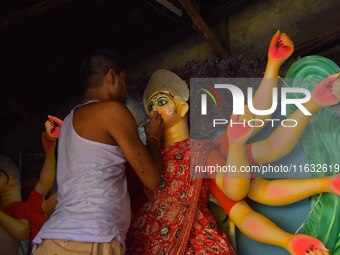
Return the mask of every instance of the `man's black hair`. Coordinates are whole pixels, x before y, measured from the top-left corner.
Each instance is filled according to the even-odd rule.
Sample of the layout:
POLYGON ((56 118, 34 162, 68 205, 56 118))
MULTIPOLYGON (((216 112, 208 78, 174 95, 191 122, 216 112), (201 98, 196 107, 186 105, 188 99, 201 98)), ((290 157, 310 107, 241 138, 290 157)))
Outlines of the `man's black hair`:
POLYGON ((80 75, 81 81, 85 88, 92 87, 97 87, 101 85, 103 81, 104 76, 108 73, 110 69, 114 69, 117 75, 127 68, 126 67, 123 58, 119 55, 115 53, 108 50, 99 50, 94 52, 86 58, 84 60, 81 66, 80 75))

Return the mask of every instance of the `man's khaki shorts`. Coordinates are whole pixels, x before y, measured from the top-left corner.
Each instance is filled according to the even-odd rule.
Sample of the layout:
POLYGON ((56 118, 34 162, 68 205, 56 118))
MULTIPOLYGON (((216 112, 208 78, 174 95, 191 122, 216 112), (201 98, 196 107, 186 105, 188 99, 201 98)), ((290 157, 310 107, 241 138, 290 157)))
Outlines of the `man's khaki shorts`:
POLYGON ((37 249, 32 255, 123 255, 124 253, 123 248, 119 242, 116 239, 109 243, 97 243, 83 242, 79 242, 64 240, 54 240, 46 239, 39 245, 37 249))

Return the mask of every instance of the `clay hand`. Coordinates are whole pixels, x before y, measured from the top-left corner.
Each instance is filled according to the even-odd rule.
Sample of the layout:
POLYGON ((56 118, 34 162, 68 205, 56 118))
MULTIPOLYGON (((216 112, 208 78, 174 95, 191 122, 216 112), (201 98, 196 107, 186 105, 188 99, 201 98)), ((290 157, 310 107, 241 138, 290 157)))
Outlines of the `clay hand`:
POLYGON ((290 38, 284 33, 280 33, 279 29, 271 40, 268 52, 268 59, 275 62, 279 64, 281 64, 290 57, 294 50, 294 45, 290 38))
POLYGON ((246 107, 244 115, 232 115, 230 123, 229 123, 227 132, 229 140, 234 143, 239 144, 245 144, 247 141, 251 136, 253 132, 253 128, 252 127, 248 125, 248 121, 250 121, 254 118, 253 114, 251 114, 249 110, 247 111, 248 108, 246 107), (234 124, 234 123, 238 123, 239 124, 234 124))
POLYGON ((313 237, 301 234, 298 234, 293 237, 290 241, 288 245, 288 251, 293 255, 327 255, 329 254, 328 249, 324 246, 322 242, 317 239, 313 237))
POLYGON ((45 123, 45 127, 47 135, 53 138, 58 139, 61 125, 63 121, 58 118, 50 115, 48 115, 48 119, 45 123))
POLYGON ((162 137, 163 133, 163 124, 164 122, 161 116, 158 112, 154 111, 151 114, 149 119, 147 123, 144 125, 145 129, 146 136, 152 136, 156 137, 160 139, 162 137))
POLYGON ((331 75, 321 81, 314 89, 312 93, 312 97, 315 102, 319 105, 321 106, 325 106, 334 105, 340 102, 340 73, 336 73, 338 74, 331 75))
POLYGON ((330 192, 338 196, 340 196, 340 174, 339 174, 332 176, 328 177, 329 181, 329 192, 330 192))

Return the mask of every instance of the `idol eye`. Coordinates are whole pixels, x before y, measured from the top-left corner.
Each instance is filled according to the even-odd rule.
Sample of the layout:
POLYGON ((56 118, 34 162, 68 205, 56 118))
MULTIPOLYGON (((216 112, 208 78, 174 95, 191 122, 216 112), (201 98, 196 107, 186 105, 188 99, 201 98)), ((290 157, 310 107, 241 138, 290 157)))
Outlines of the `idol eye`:
POLYGON ((148 109, 149 111, 153 111, 154 107, 154 103, 152 101, 149 105, 148 109))
POLYGON ((160 98, 157 102, 158 106, 162 106, 166 104, 168 101, 168 100, 164 98, 160 98))
POLYGON ((9 175, 4 171, 0 170, 0 178, 2 174, 6 179, 5 185, 6 184, 9 182, 9 175))

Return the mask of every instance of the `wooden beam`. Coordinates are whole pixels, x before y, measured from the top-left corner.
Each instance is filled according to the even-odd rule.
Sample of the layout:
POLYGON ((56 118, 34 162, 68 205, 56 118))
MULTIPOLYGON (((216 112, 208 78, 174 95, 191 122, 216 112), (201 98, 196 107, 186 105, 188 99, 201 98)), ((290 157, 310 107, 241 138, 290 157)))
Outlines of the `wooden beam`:
POLYGON ((190 0, 179 0, 179 1, 182 6, 186 11, 191 18, 196 27, 197 27, 210 44, 215 50, 219 56, 223 58, 227 58, 231 56, 230 55, 225 49, 214 33, 206 23, 192 4, 190 0))
POLYGON ((70 0, 46 0, 42 2, 29 7, 12 14, 4 18, 0 19, 0 28, 3 28, 8 26, 22 21, 29 18, 47 11, 57 7, 67 2, 72 1, 70 0))
POLYGON ((335 46, 340 43, 340 27, 337 27, 316 37, 303 43, 298 45, 295 49, 294 54, 296 56, 301 56, 313 54, 317 54, 322 51, 330 47, 335 46))
POLYGON ((183 14, 182 10, 178 8, 168 1, 166 0, 156 0, 156 2, 157 2, 169 10, 174 13, 178 16, 182 17, 183 15, 183 14))

